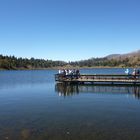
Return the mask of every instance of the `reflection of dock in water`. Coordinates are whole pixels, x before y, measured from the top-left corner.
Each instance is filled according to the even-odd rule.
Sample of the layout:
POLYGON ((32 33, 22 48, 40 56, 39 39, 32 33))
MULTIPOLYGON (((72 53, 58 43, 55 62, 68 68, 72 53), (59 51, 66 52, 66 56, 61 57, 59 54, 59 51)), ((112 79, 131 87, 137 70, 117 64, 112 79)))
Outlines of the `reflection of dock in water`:
POLYGON ((64 83, 57 83, 55 86, 55 91, 56 91, 60 94, 58 95, 65 96, 70 96, 76 94, 80 93, 79 92, 79 86, 77 85, 68 85, 64 83))
POLYGON ((56 93, 57 91, 60 96, 70 96, 81 93, 93 93, 106 94, 104 93, 111 94, 131 94, 136 96, 134 97, 140 98, 140 88, 139 86, 135 86, 121 85, 105 85, 107 84, 103 85, 99 84, 100 85, 90 85, 92 84, 86 85, 79 85, 77 84, 71 85, 63 83, 57 83, 55 86, 56 93))

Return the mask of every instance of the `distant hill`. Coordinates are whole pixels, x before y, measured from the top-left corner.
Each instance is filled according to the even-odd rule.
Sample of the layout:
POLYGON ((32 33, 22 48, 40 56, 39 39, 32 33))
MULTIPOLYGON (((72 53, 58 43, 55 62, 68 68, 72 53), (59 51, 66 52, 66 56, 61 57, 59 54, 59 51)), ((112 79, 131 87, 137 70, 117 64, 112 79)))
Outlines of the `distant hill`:
POLYGON ((111 54, 105 57, 109 59, 120 57, 122 55, 120 54, 111 54))
POLYGON ((140 67, 140 50, 132 52, 131 53, 121 54, 111 54, 105 57, 101 58, 91 58, 87 60, 78 61, 76 62, 72 62, 71 65, 75 66, 79 65, 77 66, 84 67, 140 67))
POLYGON ((140 56, 140 50, 138 50, 136 51, 122 55, 125 57, 131 57, 136 56, 140 56))
POLYGON ((40 59, 30 58, 32 59, 22 58, 18 58, 14 56, 6 56, 0 55, 0 69, 5 69, 9 70, 14 69, 16 70, 21 69, 38 69, 55 68, 69 68, 73 67, 75 68, 80 67, 78 68, 90 67, 88 68, 95 67, 139 67, 140 69, 140 50, 129 53, 123 54, 112 54, 102 58, 92 58, 85 60, 70 62, 69 63, 62 61, 57 61, 40 59))
POLYGON ((112 54, 105 57, 105 58, 112 59, 116 59, 121 58, 121 59, 133 57, 140 57, 140 50, 138 50, 136 51, 124 54, 112 54))

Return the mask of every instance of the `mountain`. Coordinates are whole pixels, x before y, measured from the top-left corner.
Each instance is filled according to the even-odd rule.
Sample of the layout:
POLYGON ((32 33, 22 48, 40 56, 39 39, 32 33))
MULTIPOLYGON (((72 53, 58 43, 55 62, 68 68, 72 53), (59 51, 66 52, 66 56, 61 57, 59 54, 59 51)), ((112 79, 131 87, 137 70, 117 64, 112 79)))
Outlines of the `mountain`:
POLYGON ((8 69, 6 70, 15 69, 41 69, 52 68, 56 68, 61 67, 59 68, 66 67, 64 68, 76 67, 74 68, 81 67, 131 67, 140 68, 140 50, 129 53, 123 54, 112 54, 102 58, 92 58, 85 60, 78 61, 72 62, 66 63, 68 62, 60 61, 56 61, 40 59, 30 58, 32 59, 22 58, 18 58, 14 56, 6 56, 0 55, 0 69, 8 69))
POLYGON ((111 54, 107 56, 104 58, 111 59, 116 58, 121 56, 121 54, 111 54))
POLYGON ((110 59, 121 59, 133 57, 140 57, 140 50, 138 50, 136 51, 124 54, 112 54, 105 57, 105 58, 110 59))
POLYGON ((74 66, 85 67, 124 67, 122 68, 127 67, 134 67, 132 68, 140 67, 140 50, 132 52, 131 53, 121 54, 111 54, 105 57, 99 58, 91 58, 87 60, 84 60, 70 63, 70 65, 74 66))
POLYGON ((140 56, 140 50, 139 50, 129 53, 123 55, 123 56, 127 57, 140 56))

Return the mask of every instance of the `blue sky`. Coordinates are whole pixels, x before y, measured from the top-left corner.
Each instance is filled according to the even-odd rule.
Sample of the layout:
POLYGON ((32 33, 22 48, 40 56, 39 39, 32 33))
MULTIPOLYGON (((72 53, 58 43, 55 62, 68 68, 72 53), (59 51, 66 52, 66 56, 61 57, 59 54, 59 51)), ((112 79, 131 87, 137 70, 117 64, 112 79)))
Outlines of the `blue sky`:
POLYGON ((14 55, 18 57, 25 57, 29 58, 31 57, 47 59, 58 60, 71 61, 87 59, 93 57, 101 57, 105 56, 109 54, 120 53, 126 53, 140 49, 140 0, 0 0, 0 54, 7 55, 14 55))

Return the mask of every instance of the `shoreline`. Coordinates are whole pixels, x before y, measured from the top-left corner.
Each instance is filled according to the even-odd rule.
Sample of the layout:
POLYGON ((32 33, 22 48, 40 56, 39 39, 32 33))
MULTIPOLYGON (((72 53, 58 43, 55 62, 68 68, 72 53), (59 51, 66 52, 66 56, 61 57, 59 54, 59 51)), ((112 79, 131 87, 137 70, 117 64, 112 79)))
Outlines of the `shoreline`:
POLYGON ((120 68, 125 68, 123 69, 130 68, 136 68, 136 69, 139 67, 106 67, 108 66, 104 67, 99 66, 101 67, 80 67, 76 66, 78 67, 74 67, 68 66, 70 67, 64 66, 62 67, 57 67, 43 68, 22 68, 8 69, 0 68, 0 71, 7 71, 11 70, 15 71, 22 70, 53 70, 66 69, 104 69, 104 68, 108 69, 113 68, 111 69, 115 68, 113 69, 120 68))

